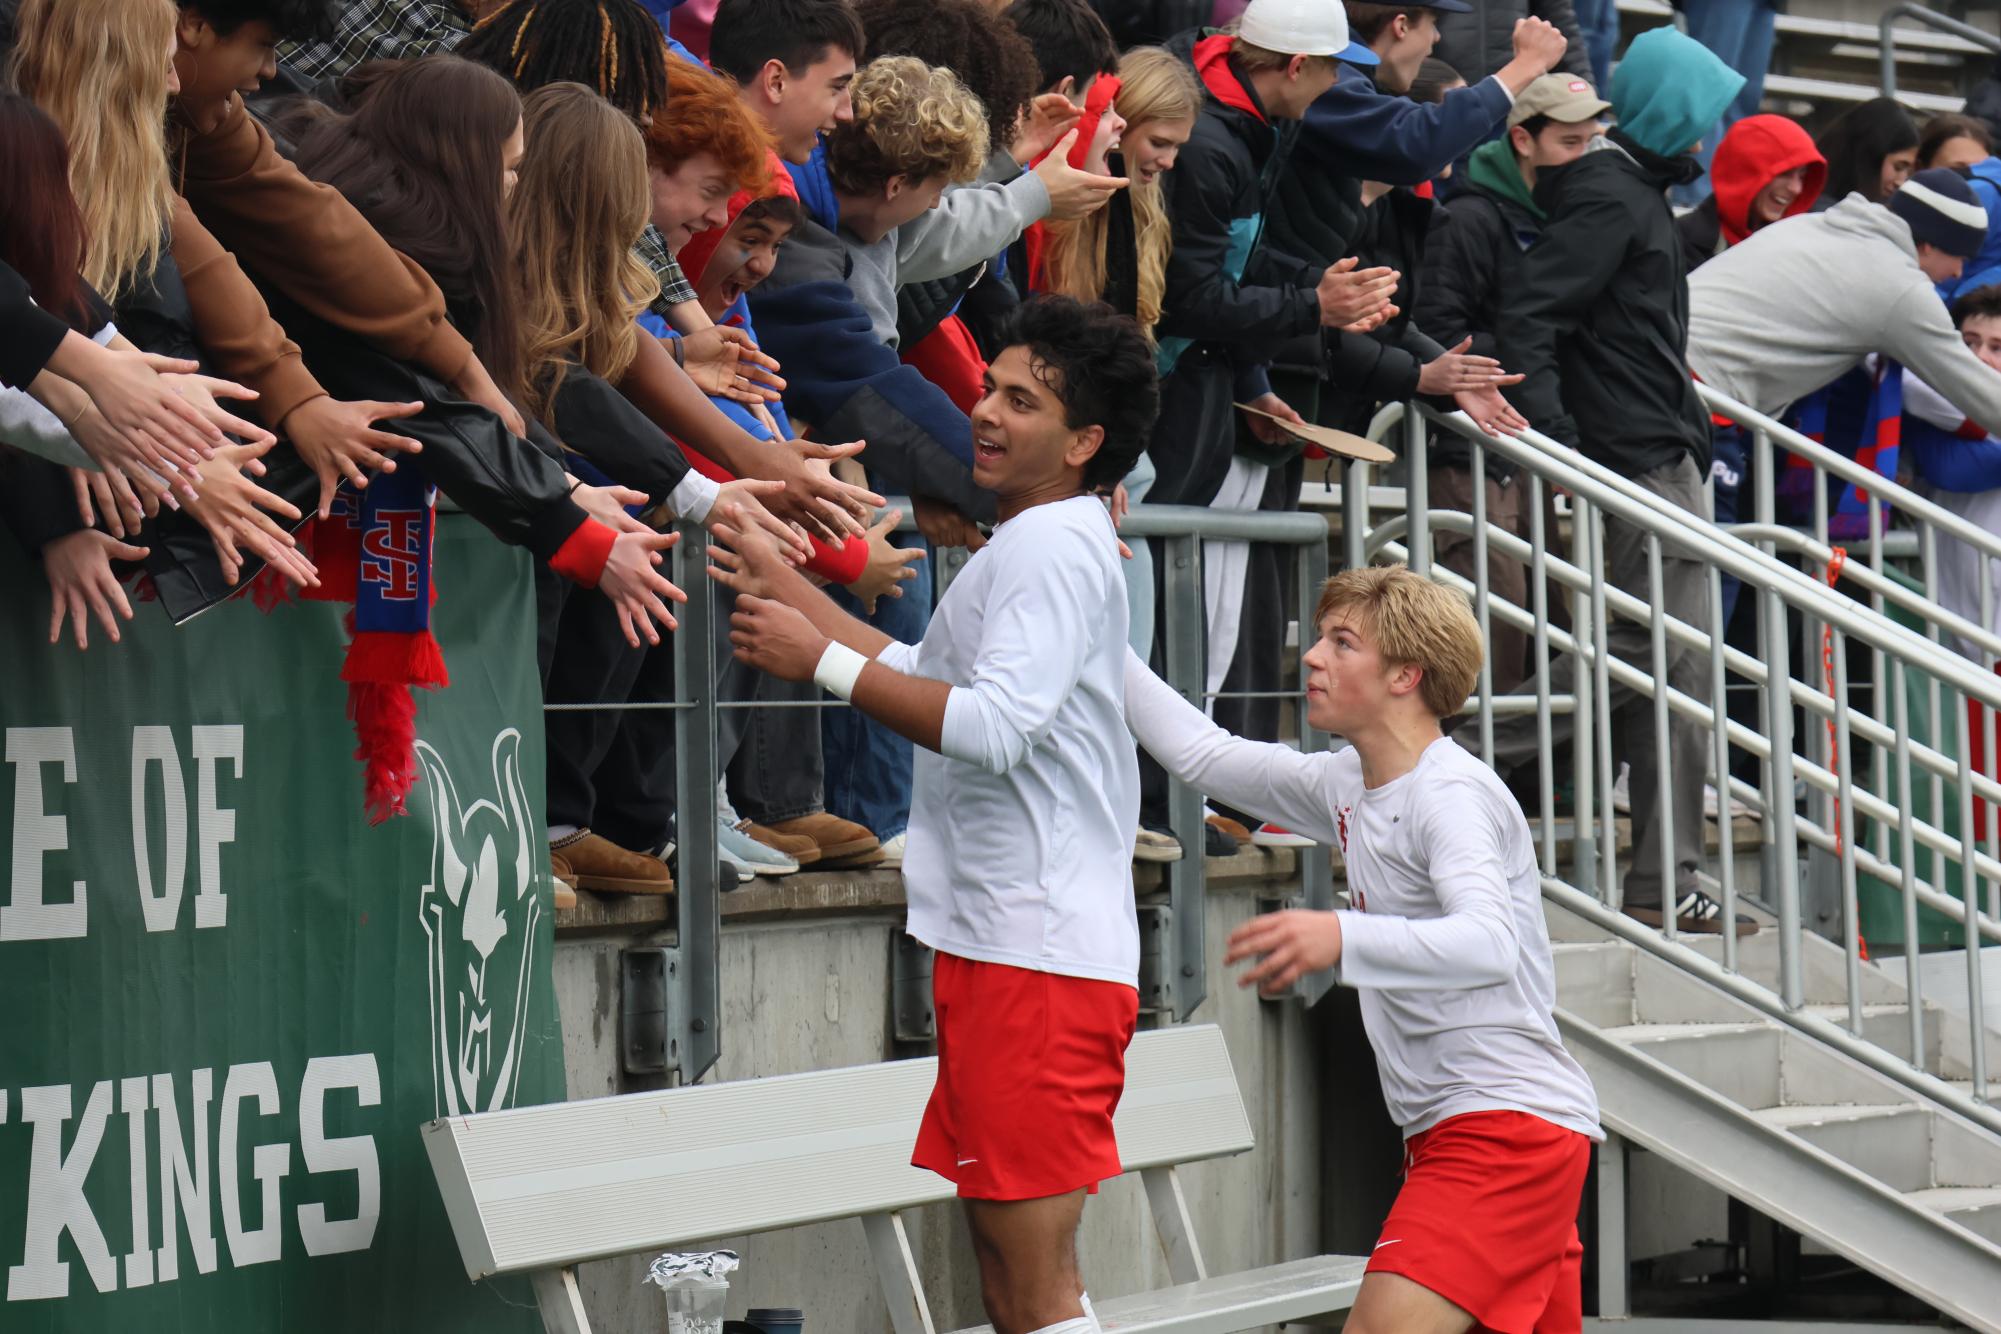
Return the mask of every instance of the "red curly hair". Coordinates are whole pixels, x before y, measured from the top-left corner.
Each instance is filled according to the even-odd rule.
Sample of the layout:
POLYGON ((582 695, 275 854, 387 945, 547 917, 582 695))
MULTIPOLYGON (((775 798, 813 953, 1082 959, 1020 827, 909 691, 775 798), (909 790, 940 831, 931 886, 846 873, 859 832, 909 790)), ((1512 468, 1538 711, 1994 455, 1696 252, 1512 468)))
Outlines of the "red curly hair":
POLYGON ((646 156, 649 165, 671 173, 691 157, 705 153, 716 159, 738 189, 761 194, 769 182, 769 157, 775 143, 767 127, 739 100, 734 82, 675 57, 668 58, 668 102, 654 111, 646 127, 646 156))

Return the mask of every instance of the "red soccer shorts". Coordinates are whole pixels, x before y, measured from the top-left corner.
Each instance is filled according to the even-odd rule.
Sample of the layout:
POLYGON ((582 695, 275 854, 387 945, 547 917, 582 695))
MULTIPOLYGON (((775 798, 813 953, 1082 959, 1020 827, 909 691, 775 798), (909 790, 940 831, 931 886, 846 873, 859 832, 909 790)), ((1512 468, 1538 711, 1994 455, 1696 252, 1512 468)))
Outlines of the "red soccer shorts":
POLYGON ((911 1161, 956 1183, 961 1198, 1023 1201, 1090 1189, 1122 1173, 1112 1118, 1123 1091, 1125 1053, 1137 1024, 1137 992, 1129 986, 965 959, 940 952, 935 957, 933 982, 938 1054, 937 1075, 911 1161))
POLYGON ((1575 1225, 1593 1143, 1586 1136, 1524 1112, 1483 1110, 1452 1117, 1407 1140, 1405 1182, 1387 1218, 1367 1268, 1408 1278, 1474 1315, 1479 1330, 1507 1334, 1577 1334, 1581 1329, 1581 1245, 1575 1225))

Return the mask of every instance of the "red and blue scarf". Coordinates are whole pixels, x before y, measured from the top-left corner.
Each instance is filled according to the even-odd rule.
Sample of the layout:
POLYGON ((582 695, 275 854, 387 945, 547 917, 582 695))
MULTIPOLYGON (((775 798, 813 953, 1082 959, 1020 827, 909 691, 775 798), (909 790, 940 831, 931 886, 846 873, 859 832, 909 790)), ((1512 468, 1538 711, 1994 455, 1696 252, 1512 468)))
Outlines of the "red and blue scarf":
POLYGON ((351 602, 350 639, 340 677, 349 684, 348 713, 358 735, 355 757, 363 762, 365 803, 372 824, 406 812, 405 801, 419 774, 415 752, 415 704, 411 687, 439 688, 450 684, 442 653, 429 625, 433 600, 433 552, 436 492, 417 465, 406 460, 392 473, 376 473, 361 491, 343 484, 332 503, 329 518, 309 524, 311 554, 319 570, 321 585, 301 594, 311 600, 351 602))

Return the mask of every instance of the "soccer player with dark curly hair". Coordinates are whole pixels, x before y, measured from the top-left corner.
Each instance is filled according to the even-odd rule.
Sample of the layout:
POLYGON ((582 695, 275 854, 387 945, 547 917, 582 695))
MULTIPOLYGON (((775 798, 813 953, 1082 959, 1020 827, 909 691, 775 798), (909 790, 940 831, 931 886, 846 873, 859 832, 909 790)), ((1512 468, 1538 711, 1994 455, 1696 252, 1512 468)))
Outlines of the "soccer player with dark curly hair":
POLYGON ((976 478, 998 496, 999 526, 950 586, 920 644, 902 644, 840 611, 768 547, 720 527, 712 575, 739 595, 731 636, 740 660, 789 680, 814 680, 919 747, 905 870, 909 933, 935 950, 938 1074, 912 1160, 958 1183, 981 1266, 984 1303, 998 1331, 1091 1334, 1095 1329, 1073 1245, 1086 1195, 1121 1169, 1112 1126, 1137 1013, 1138 936, 1131 867, 1139 781, 1124 717, 1127 610, 1116 535, 1100 494, 1126 473, 1147 440, 1159 400, 1152 350, 1135 324, 1106 307, 1053 296, 1020 307, 973 412, 976 478))

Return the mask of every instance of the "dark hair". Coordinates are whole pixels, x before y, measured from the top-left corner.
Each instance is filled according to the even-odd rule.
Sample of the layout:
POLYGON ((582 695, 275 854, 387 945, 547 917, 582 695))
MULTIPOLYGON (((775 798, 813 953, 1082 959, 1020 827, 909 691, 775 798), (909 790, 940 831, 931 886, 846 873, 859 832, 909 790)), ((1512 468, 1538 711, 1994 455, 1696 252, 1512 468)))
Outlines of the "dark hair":
POLYGON ((999 152, 1011 142, 1019 114, 1037 91, 1038 65, 1029 41, 979 0, 861 0, 859 12, 872 58, 888 55, 911 55, 931 66, 951 69, 986 109, 991 149, 999 152))
POLYGON ((1026 347, 1035 376, 1053 391, 1064 406, 1066 424, 1073 430, 1095 425, 1104 429, 1103 443, 1084 469, 1083 481, 1089 491, 1109 488, 1124 478, 1146 448, 1159 407, 1159 386, 1153 351, 1136 322, 1101 302, 1086 304, 1066 296, 1042 294, 1019 305, 998 343, 1003 347, 1026 347))
POLYGON ((1427 9, 1425 5, 1372 3, 1361 0, 1346 0, 1345 7, 1351 39, 1366 46, 1373 44, 1394 19, 1400 15, 1415 20, 1416 14, 1427 9))
POLYGON ((576 82, 593 89, 636 121, 643 122, 668 103, 667 48, 661 26, 637 0, 511 0, 484 20, 454 53, 502 73, 524 94, 554 82, 576 82))
POLYGON ((795 229, 804 219, 804 212, 796 198, 788 195, 774 194, 751 200, 738 215, 738 221, 751 222, 764 222, 795 229))
POLYGON ((1466 82, 1457 70, 1446 62, 1436 57, 1426 57, 1421 66, 1406 95, 1409 100, 1421 104, 1437 104, 1442 102, 1449 87, 1466 82))
POLYGON ((1120 53, 1103 19, 1083 0, 1015 0, 1002 11, 1002 17, 1028 41, 1039 72, 1035 92, 1050 92, 1068 76, 1079 89, 1095 75, 1116 73, 1120 53))
POLYGON ((1554 122, 1547 114, 1537 114, 1527 118, 1517 125, 1508 128, 1513 129, 1522 129, 1533 139, 1537 137, 1554 122))
POLYGON ((1988 284, 1961 295, 1951 305, 1951 316, 1955 326, 1963 326, 1968 320, 1976 318, 2001 318, 2001 284, 1988 284))
POLYGON ((1937 154, 1946 142, 1958 136, 1972 139, 1991 155, 1993 149, 1993 141, 1991 133, 1985 122, 1973 116, 1956 113, 1945 113, 1933 117, 1924 127, 1918 144, 1917 167, 1921 169, 1931 166, 1937 154))
POLYGON ((335 0, 176 0, 181 11, 194 13, 226 38, 247 23, 260 20, 269 24, 280 41, 303 42, 324 40, 335 30, 335 0))
POLYGON ((56 123, 27 96, 12 92, 0 92, 0 173, 9 183, 9 205, 0 209, 0 259, 24 278, 37 305, 63 319, 82 317, 86 309, 81 273, 86 245, 86 227, 69 185, 69 156, 66 140, 56 123))
POLYGON ((844 50, 861 64, 866 50, 863 25, 849 0, 722 0, 717 6, 710 34, 709 60, 712 68, 747 84, 774 58, 796 74, 826 58, 829 47, 844 50))
POLYGON ((1880 97, 1859 103, 1830 124, 1815 143, 1829 164, 1824 196, 1836 202, 1857 191, 1874 202, 1881 202, 1880 180, 1883 160, 1894 153, 1918 147, 1919 132, 1906 110, 1892 99, 1880 97))
POLYGON ((295 162, 305 174, 340 191, 388 243, 424 267, 444 294, 452 320, 469 334, 480 357, 504 393, 519 390, 522 359, 508 256, 509 241, 502 181, 502 145, 523 117, 520 99, 512 85, 489 68, 451 55, 435 54, 412 61, 369 82, 353 113, 344 115, 305 99, 286 109, 278 128, 296 144, 295 162))

